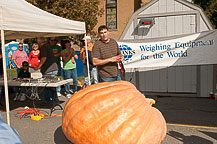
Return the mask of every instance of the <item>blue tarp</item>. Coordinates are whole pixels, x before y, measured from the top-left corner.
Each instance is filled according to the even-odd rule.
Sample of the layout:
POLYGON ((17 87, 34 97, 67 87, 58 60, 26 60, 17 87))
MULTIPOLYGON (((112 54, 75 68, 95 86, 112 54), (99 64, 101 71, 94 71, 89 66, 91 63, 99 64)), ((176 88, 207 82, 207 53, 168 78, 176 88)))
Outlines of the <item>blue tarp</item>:
POLYGON ((80 52, 78 51, 76 51, 77 56, 78 54, 78 59, 76 60, 75 58, 76 63, 77 73, 78 76, 83 76, 83 63, 81 59, 80 58, 80 52))

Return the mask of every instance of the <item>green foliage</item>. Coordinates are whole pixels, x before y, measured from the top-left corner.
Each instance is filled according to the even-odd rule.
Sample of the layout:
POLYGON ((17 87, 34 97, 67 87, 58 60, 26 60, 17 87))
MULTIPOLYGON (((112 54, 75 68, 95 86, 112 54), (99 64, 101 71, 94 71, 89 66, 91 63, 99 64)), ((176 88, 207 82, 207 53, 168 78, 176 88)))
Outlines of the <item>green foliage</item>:
POLYGON ((96 25, 98 21, 97 17, 100 16, 102 16, 104 10, 103 9, 98 7, 100 3, 100 0, 27 0, 27 1, 40 8, 46 11, 59 16, 72 20, 82 21, 85 22, 86 26, 87 33, 92 34, 90 35, 95 35, 95 33, 93 30, 93 29, 96 25))
POLYGON ((202 7, 205 12, 207 16, 210 20, 214 27, 215 28, 217 28, 217 0, 193 0, 194 3, 201 7, 202 7))

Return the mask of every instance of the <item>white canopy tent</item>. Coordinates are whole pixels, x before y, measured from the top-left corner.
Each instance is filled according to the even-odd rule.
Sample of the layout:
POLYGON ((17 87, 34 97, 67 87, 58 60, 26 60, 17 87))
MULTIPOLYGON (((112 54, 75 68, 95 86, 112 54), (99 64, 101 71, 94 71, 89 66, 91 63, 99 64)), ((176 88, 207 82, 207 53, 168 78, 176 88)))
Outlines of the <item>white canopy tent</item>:
POLYGON ((6 64, 5 57, 5 40, 29 38, 40 37, 64 36, 69 36, 79 34, 86 34, 85 23, 83 22, 75 21, 66 19, 49 13, 38 8, 32 5, 24 0, 0 0, 0 19, 1 37, 2 49, 3 59, 4 79, 5 93, 5 97, 7 117, 7 122, 10 126, 9 109, 8 87, 7 80, 6 64))
POLYGON ((24 0, 0 0, 0 19, 1 27, 4 31, 5 35, 4 35, 6 40, 11 39, 25 38, 40 37, 61 36, 63 36, 75 34, 85 34, 86 32, 85 27, 85 23, 66 19, 49 13, 38 8, 32 5, 24 0))

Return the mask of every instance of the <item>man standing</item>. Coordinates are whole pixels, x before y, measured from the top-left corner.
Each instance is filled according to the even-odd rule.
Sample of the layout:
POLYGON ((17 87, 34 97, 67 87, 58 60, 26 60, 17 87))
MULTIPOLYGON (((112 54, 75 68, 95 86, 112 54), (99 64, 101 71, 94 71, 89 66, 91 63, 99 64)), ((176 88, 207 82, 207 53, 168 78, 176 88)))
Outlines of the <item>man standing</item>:
POLYGON ((120 50, 116 41, 115 40, 110 38, 109 35, 108 29, 105 25, 101 25, 98 29, 98 33, 100 38, 99 40, 95 42, 92 53, 93 60, 93 64, 98 67, 99 82, 110 82, 114 81, 121 80, 120 76, 118 74, 119 70, 118 69, 118 62, 123 60, 120 50))
POLYGON ((28 61, 28 57, 26 52, 24 51, 23 50, 23 43, 19 43, 18 46, 18 50, 13 53, 12 58, 13 61, 16 66, 17 70, 17 77, 21 69, 22 65, 22 64, 24 61, 28 61))
MULTIPOLYGON (((58 67, 56 63, 55 62, 55 58, 52 50, 48 44, 46 44, 46 39, 44 38, 38 38, 38 44, 40 48, 40 62, 38 66, 33 69, 37 70, 40 69, 42 74, 45 75, 50 75, 54 74, 57 75, 58 71, 58 67)), ((57 93, 55 92, 53 94, 51 89, 45 88, 44 91, 45 100, 49 105, 52 102, 51 99, 53 100, 53 103, 58 104, 59 104, 59 99, 58 101, 57 93)), ((52 91, 57 91, 55 90, 54 90, 52 91)))
MULTIPOLYGON (((54 57, 55 57, 55 61, 58 67, 58 72, 57 76, 63 76, 63 71, 60 63, 61 59, 60 61, 61 51, 61 47, 56 44, 57 42, 56 38, 54 37, 50 37, 49 40, 50 47, 53 51, 54 57)), ((57 88, 57 96, 61 96, 60 90, 61 92, 61 88, 59 85, 57 88)))
POLYGON ((93 80, 93 84, 94 84, 98 83, 98 79, 97 70, 96 66, 93 65, 92 60, 92 52, 93 44, 91 42, 91 38, 90 36, 86 36, 83 38, 84 42, 80 42, 84 44, 81 44, 80 57, 83 62, 83 69, 85 84, 86 82, 87 86, 92 85, 90 84, 89 83, 88 72, 87 67, 87 63, 86 52, 85 39, 87 43, 88 56, 89 66, 89 70, 91 77, 93 80))

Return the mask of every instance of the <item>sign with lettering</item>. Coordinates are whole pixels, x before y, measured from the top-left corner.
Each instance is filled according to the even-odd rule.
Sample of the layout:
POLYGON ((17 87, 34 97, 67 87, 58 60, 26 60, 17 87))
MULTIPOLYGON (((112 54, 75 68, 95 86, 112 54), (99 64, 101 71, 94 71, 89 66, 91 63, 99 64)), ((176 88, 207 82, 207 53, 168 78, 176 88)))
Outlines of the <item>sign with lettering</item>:
POLYGON ((199 33, 192 34, 187 36, 162 41, 142 42, 133 42, 121 41, 117 41, 122 54, 124 57, 124 64, 125 68, 131 68, 154 67, 176 66, 183 65, 194 65, 213 64, 217 64, 217 44, 216 46, 217 38, 217 29, 212 31, 208 31, 199 33))

